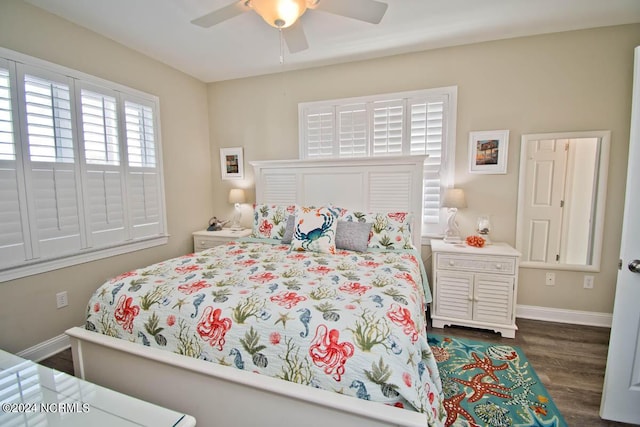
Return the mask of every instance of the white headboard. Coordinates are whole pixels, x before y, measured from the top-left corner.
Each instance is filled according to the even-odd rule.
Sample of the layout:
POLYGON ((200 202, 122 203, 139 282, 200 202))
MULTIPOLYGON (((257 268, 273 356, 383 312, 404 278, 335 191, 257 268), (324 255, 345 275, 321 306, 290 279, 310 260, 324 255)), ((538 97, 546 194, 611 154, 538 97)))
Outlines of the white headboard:
POLYGON ((357 159, 250 161, 255 170, 256 203, 284 205, 294 204, 324 206, 331 204, 345 208, 367 212, 388 212, 401 211, 413 213, 412 233, 413 241, 416 248, 420 248, 422 220, 423 182, 423 172, 425 156, 406 156, 357 159))

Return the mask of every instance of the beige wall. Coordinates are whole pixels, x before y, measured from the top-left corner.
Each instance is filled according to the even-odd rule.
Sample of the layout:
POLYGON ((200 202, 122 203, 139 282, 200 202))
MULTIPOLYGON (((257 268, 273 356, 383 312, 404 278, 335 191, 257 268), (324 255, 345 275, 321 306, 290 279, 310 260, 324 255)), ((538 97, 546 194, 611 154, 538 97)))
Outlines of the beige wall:
MULTIPOLYGON (((595 276, 595 289, 582 289, 583 273, 556 271, 556 287, 544 286, 544 270, 521 269, 518 304, 599 312, 612 312, 619 248, 628 145, 633 61, 633 48, 640 43, 640 25, 622 26, 538 36, 455 47, 320 68, 210 84, 208 90, 216 214, 228 218, 231 209, 225 199, 231 185, 252 187, 251 169, 245 182, 220 181, 219 177, 218 148, 240 146, 245 149, 245 161, 298 157, 297 104, 301 102, 454 85, 458 85, 458 109, 456 163, 456 185, 466 191, 469 208, 459 212, 458 217, 463 234, 472 234, 477 215, 490 215, 494 226, 492 239, 515 244, 517 194, 521 135, 527 133, 607 129, 612 131, 612 140, 602 270, 595 276), (468 133, 472 131, 510 129, 508 173, 504 175, 474 175, 468 173, 468 133)), ((245 224, 250 225, 250 214, 245 212, 245 224)), ((422 248, 427 260, 430 249, 422 248)))
POLYGON ((101 36, 44 12, 21 1, 1 0, 0 5, 0 46, 52 62, 156 95, 160 98, 161 126, 164 161, 165 191, 169 232, 171 236, 167 245, 8 282, 0 283, 0 349, 17 352, 63 333, 66 328, 84 323, 86 304, 92 292, 108 278, 128 270, 192 251, 191 232, 202 228, 207 222, 212 210, 212 191, 207 96, 206 85, 199 81, 101 36), (69 306, 58 310, 55 305, 55 293, 68 290, 69 306))
MULTIPOLYGON (((127 270, 191 251, 191 232, 202 228, 212 213, 227 218, 232 210, 226 199, 230 186, 252 187, 252 174, 247 161, 298 157, 297 108, 298 102, 453 85, 459 86, 456 163, 456 182, 467 191, 469 208, 458 215, 464 233, 471 233, 477 215, 490 214, 494 224, 493 238, 514 244, 520 134, 535 132, 612 129, 612 144, 602 273, 596 275, 595 290, 582 290, 582 273, 558 272, 555 288, 544 287, 544 270, 521 269, 520 304, 611 313, 619 244, 628 141, 633 47, 640 42, 640 24, 479 44, 207 85, 112 41, 17 0, 0 1, 0 46, 24 53, 160 96, 166 196, 170 240, 168 245, 0 284, 0 349, 17 352, 58 335, 71 326, 83 324, 86 302, 93 291, 106 279, 127 270), (467 137, 470 130, 511 129, 508 175, 482 176, 467 174, 467 137), (244 146, 247 178, 244 182, 221 181, 218 148, 244 146), (55 293, 67 289, 70 306, 59 310, 55 309, 55 293)), ((251 218, 247 206, 243 220, 248 226, 251 218)))

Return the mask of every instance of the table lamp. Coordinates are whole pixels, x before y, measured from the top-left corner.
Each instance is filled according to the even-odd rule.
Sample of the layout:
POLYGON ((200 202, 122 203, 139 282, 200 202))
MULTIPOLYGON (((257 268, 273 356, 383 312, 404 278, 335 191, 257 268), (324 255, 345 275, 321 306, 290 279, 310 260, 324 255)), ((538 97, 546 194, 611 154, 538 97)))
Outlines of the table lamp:
POLYGON ((228 202, 235 205, 235 210, 234 214, 232 218, 231 230, 241 230, 242 228, 240 222, 241 218, 240 203, 245 203, 245 193, 243 189, 231 189, 229 193, 228 202))
POLYGON ((461 189, 451 188, 445 190, 442 202, 442 207, 448 208, 449 216, 447 222, 447 226, 445 230, 445 236, 443 240, 446 243, 460 243, 462 241, 456 219, 457 210, 463 208, 467 207, 464 191, 461 189))

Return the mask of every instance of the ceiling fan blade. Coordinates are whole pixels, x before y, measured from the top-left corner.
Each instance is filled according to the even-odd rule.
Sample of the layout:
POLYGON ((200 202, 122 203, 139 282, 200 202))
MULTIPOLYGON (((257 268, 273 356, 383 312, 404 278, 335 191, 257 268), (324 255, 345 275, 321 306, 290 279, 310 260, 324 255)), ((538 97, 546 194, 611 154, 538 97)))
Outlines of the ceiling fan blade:
POLYGON ((312 7, 315 9, 367 22, 374 24, 378 24, 383 17, 388 7, 386 3, 374 0, 319 0, 318 4, 312 7))
POLYGON ((191 21, 191 23, 200 26, 204 28, 208 28, 234 17, 249 10, 249 7, 245 6, 246 0, 240 0, 231 4, 204 15, 191 21))
POLYGON ((288 47, 289 53, 295 53, 300 51, 305 50, 309 47, 303 27, 299 19, 294 24, 289 27, 282 30, 283 37, 288 47))

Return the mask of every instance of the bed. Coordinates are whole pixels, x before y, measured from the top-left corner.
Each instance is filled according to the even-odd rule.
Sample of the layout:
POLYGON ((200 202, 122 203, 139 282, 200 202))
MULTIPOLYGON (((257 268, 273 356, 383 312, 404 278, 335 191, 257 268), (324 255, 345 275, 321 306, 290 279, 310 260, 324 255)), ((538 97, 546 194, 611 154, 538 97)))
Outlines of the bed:
POLYGON ((423 158, 404 157, 373 160, 254 162, 256 193, 253 237, 169 260, 116 276, 98 289, 88 305, 86 326, 69 331, 77 376, 194 416, 199 425, 366 425, 441 426, 445 417, 439 373, 426 339, 425 307, 431 299, 419 252, 420 219, 411 213, 420 212, 423 158))

